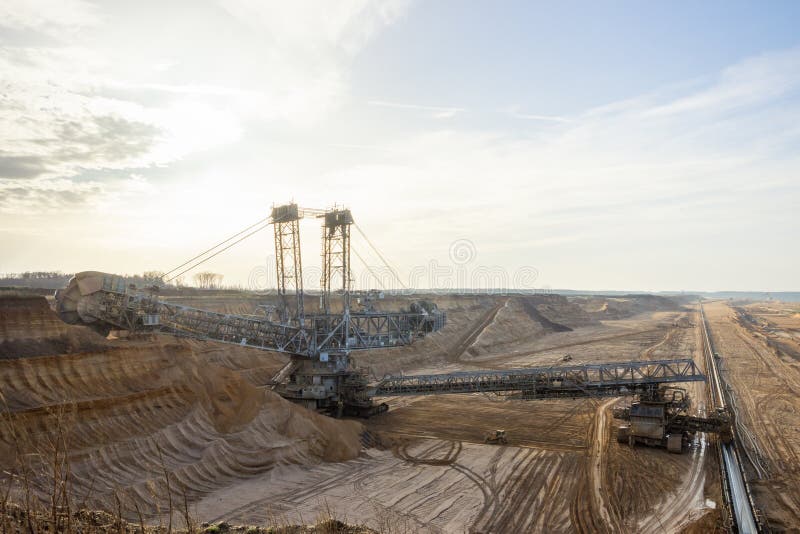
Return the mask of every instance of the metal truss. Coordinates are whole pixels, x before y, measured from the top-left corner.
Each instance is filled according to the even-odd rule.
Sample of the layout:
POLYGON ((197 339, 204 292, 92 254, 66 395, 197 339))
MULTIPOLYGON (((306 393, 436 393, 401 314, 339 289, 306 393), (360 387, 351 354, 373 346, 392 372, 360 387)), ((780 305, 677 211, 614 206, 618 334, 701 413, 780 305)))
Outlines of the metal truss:
POLYGON ((299 354, 309 354, 310 343, 308 332, 302 328, 296 326, 271 322, 260 318, 219 313, 166 303, 160 303, 160 329, 176 334, 275 351, 299 354))
POLYGON ((288 204, 288 205, 273 207, 271 216, 274 228, 274 233, 276 260, 276 268, 278 291, 282 307, 280 311, 283 322, 287 323, 291 320, 298 323, 302 323, 304 314, 303 307, 303 286, 299 223, 301 214, 296 204, 288 204), (295 304, 293 312, 289 310, 288 294, 293 290, 295 294, 295 304))
POLYGON ((324 314, 330 314, 332 291, 341 291, 343 302, 343 310, 349 310, 351 285, 352 280, 350 266, 350 228, 353 222, 352 213, 347 209, 333 209, 323 214, 322 237, 322 247, 321 308, 324 314))
POLYGON ((497 392, 520 391, 525 398, 571 397, 628 395, 651 390, 664 383, 704 381, 705 377, 691 358, 674 360, 644 361, 566 366, 539 367, 519 369, 408 376, 390 376, 381 380, 370 394, 376 396, 418 395, 452 393, 497 392))
POLYGON ((372 313, 341 315, 333 314, 306 316, 307 327, 314 333, 317 352, 361 350, 373 348, 401 346, 411 344, 415 338, 444 326, 445 318, 422 313, 396 312, 394 313, 372 313))
POLYGON ((444 316, 406 312, 394 313, 372 313, 348 315, 326 314, 307 316, 303 326, 278 323, 259 317, 219 313, 160 301, 155 296, 134 292, 114 286, 110 282, 101 289, 80 300, 79 314, 88 322, 98 320, 129 330, 160 330, 180 335, 317 358, 323 352, 339 353, 354 350, 407 345, 423 334, 437 329, 444 325, 444 316))

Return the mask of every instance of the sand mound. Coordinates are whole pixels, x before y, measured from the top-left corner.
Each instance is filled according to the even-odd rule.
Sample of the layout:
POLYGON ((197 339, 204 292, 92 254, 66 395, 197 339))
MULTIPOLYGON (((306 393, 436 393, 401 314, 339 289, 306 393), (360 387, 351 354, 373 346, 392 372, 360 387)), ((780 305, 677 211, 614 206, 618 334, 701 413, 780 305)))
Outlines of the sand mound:
POLYGON ((596 320, 617 320, 632 317, 638 314, 665 311, 682 311, 682 306, 673 299, 657 295, 641 294, 642 295, 606 296, 589 296, 571 297, 571 301, 584 310, 589 317, 596 320))
POLYGON ((542 324, 545 328, 555 332, 569 331, 576 328, 589 325, 596 321, 578 305, 561 295, 533 295, 535 296, 522 297, 521 300, 526 311, 532 318, 542 324))
POLYGON ((114 491, 121 495, 128 517, 134 516, 134 502, 151 518, 167 501, 166 470, 174 498, 194 502, 215 491, 284 464, 310 464, 351 459, 359 455, 361 423, 329 419, 292 404, 257 384, 280 368, 286 358, 264 352, 160 336, 150 339, 108 341, 81 327, 64 327, 41 297, 13 303, 0 301, 4 315, 0 324, 6 359, 0 361, 0 392, 7 408, 0 433, 0 471, 18 474, 29 464, 35 494, 46 501, 53 471, 49 460, 65 450, 69 459, 72 494, 95 507, 114 507, 114 491), (64 335, 73 340, 72 353, 53 355, 64 335), (14 353, 14 342, 33 347, 26 353, 14 353), (42 355, 30 355, 41 348, 42 355))
POLYGON ((40 296, 20 296, 16 297, 0 297, 0 359, 40 355, 62 354, 104 347, 106 343, 105 339, 90 330, 71 327, 63 323, 51 310, 45 299, 40 296))
POLYGON ((515 298, 507 299, 503 305, 497 312, 492 321, 484 327, 470 348, 466 349, 468 353, 491 351, 493 347, 497 347, 523 340, 537 338, 547 334, 551 331, 549 327, 529 313, 526 299, 515 298))
MULTIPOLYGON (((598 322, 580 306, 561 295, 438 295, 434 298, 439 308, 447 312, 447 324, 441 331, 431 334, 409 346, 384 350, 374 350, 355 353, 354 358, 358 365, 368 368, 374 377, 422 369, 428 370, 466 361, 492 353, 510 352, 547 335, 569 331, 598 322)), ((399 299, 393 296, 395 309, 399 299)))

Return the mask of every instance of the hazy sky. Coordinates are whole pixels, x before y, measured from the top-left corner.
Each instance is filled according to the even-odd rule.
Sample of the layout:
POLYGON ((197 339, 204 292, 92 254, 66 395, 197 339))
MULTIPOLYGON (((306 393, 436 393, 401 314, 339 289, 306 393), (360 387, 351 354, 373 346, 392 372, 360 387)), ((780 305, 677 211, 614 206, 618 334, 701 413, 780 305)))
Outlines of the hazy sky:
MULTIPOLYGON (((146 2, 59 0, 1 0, 0 5, 0 273, 33 270, 167 271, 205 248, 267 215, 271 205, 292 200, 312 208, 345 203, 369 238, 396 267, 404 281, 421 285, 496 285, 505 279, 526 287, 651 290, 799 290, 800 257, 800 2, 645 2, 285 1, 242 0, 146 2)), ((263 284, 272 253, 272 235, 266 230, 206 264, 230 283, 263 284)), ((312 220, 303 222, 304 255, 312 285, 320 248, 318 224, 312 220)), ((354 247, 370 265, 379 261, 354 231, 354 247)), ((365 285, 358 260, 354 259, 359 285, 365 285)))

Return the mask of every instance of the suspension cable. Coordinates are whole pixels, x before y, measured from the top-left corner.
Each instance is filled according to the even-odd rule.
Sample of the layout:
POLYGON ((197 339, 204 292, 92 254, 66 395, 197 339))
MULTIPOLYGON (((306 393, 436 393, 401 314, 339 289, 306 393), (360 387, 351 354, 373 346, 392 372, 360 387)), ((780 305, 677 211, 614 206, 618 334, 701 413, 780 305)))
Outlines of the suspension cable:
MULTIPOLYGON (((221 242, 208 249, 162 275, 163 278, 203 256, 253 228, 272 219, 268 217, 251 225, 221 242)), ((175 277, 167 279, 167 282, 175 278, 175 277)), ((178 276, 184 273, 180 273, 178 276)))
POLYGON ((394 276, 395 278, 404 289, 409 289, 403 282, 400 278, 396 271, 370 240, 356 223, 353 224, 359 233, 366 241, 383 262, 384 264, 394 276))
POLYGON ((351 247, 352 252, 356 255, 361 262, 368 271, 376 280, 382 289, 386 290, 385 286, 382 281, 380 277, 378 277, 372 269, 364 259, 358 252, 354 247, 351 247))
POLYGON ((264 229, 268 227, 271 223, 267 220, 266 224, 260 227, 244 236, 218 251, 204 259, 198 262, 177 274, 173 276, 165 281, 168 282, 195 268, 205 262, 209 260, 232 247, 247 238, 264 229))

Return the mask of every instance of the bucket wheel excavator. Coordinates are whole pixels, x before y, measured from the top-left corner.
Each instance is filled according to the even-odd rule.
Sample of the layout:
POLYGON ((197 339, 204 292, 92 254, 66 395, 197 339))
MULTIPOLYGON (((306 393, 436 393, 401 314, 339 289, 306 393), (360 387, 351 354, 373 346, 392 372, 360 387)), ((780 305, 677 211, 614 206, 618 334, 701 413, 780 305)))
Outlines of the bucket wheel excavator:
MULTIPOLYGON (((387 409, 385 404, 375 405, 367 394, 367 375, 351 365, 350 354, 354 351, 407 345, 428 334, 440 330, 446 323, 446 314, 430 302, 412 302, 407 310, 388 312, 370 310, 355 312, 351 308, 350 236, 354 220, 349 209, 337 208, 325 211, 299 208, 296 203, 273 207, 270 216, 257 231, 269 225, 273 226, 276 260, 278 304, 278 318, 226 314, 179 305, 159 298, 157 293, 130 286, 123 277, 93 271, 77 273, 65 289, 57 291, 55 296, 56 310, 66 323, 91 325, 99 329, 161 332, 290 354, 290 361, 273 379, 272 388, 285 398, 304 406, 334 415, 369 416, 387 409), (316 217, 322 220, 322 273, 319 313, 305 313, 299 222, 303 217, 316 217)), ((184 272, 206 260, 200 260, 184 272)))
MULTIPOLYGON (((353 366, 349 355, 356 351, 407 345, 446 326, 446 313, 428 301, 411 302, 408 309, 393 312, 377 311, 371 306, 358 312, 351 309, 350 231, 355 222, 349 209, 311 210, 291 204, 274 207, 262 226, 245 237, 269 225, 273 227, 276 261, 278 306, 274 317, 226 314, 179 305, 160 298, 156 292, 139 289, 128 284, 123 277, 94 271, 77 273, 65 288, 55 293, 56 310, 66 323, 92 325, 97 328, 165 333, 286 353, 291 359, 272 381, 271 388, 289 401, 335 416, 348 415, 366 417, 388 410, 386 403, 375 404, 375 398, 408 395, 511 392, 514 398, 529 399, 636 396, 641 400, 618 417, 631 421, 621 433, 631 442, 666 446, 675 451, 679 446, 673 435, 701 431, 725 433, 731 422, 721 413, 708 418, 689 417, 686 412, 688 398, 673 395, 667 400, 661 392, 674 383, 706 380, 692 359, 622 362, 513 369, 460 372, 430 375, 388 376, 370 385, 366 372, 353 366), (299 221, 306 216, 322 220, 322 270, 319 312, 305 312, 299 221), (660 409, 652 420, 648 419, 656 404, 660 409)), ((219 252, 215 253, 178 273, 188 271, 219 252)))

